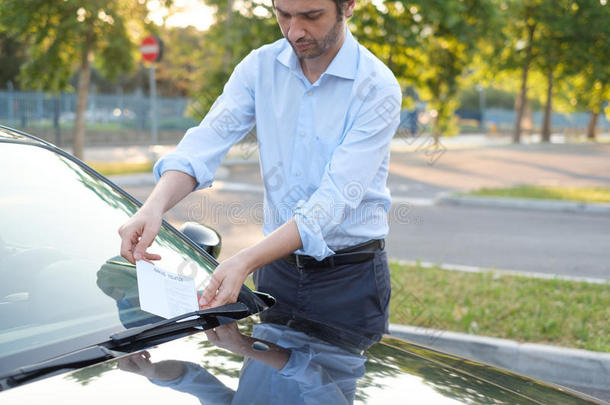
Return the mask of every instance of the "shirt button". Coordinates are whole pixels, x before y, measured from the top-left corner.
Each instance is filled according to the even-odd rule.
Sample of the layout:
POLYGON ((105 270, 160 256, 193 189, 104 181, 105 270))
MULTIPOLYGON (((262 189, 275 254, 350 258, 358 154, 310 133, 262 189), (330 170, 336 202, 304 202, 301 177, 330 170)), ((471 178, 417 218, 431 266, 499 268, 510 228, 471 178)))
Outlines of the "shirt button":
POLYGON ((301 176, 301 171, 296 171, 296 173, 295 173, 297 177, 300 176, 301 176))
POLYGON ((310 96, 312 96, 313 92, 312 94, 312 91, 308 91, 307 95, 308 94, 310 96))
POLYGON ((305 137, 305 132, 301 132, 300 135, 303 137, 305 137))

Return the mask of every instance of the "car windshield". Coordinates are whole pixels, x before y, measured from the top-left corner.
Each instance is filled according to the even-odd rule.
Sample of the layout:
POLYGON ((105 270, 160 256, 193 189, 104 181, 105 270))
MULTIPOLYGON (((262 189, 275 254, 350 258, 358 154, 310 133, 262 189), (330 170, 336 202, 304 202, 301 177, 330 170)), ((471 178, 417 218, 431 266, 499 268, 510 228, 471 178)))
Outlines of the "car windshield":
MULTIPOLYGON (((106 182, 91 174, 73 160, 45 147, 0 141, 0 335, 0 373, 108 339, 109 334, 131 327, 153 322, 159 319, 139 309, 137 285, 134 267, 119 257, 120 239, 117 230, 137 209, 137 205, 106 182)), ((198 287, 213 270, 213 264, 169 228, 164 226, 149 251, 160 254, 159 266, 194 278, 198 287)))

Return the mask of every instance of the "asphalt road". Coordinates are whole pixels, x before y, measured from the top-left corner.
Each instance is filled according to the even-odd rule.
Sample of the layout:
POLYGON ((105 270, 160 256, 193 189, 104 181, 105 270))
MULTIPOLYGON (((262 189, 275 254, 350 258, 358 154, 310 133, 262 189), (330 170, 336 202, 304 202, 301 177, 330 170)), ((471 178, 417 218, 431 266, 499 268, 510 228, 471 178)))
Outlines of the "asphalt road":
MULTIPOLYGON (((395 200, 390 217, 390 233, 387 239, 387 247, 392 258, 448 264, 610 279, 610 215, 535 211, 479 207, 434 205, 435 198, 444 193, 459 192, 486 187, 507 187, 518 184, 556 185, 578 187, 610 187, 610 144, 535 144, 450 149, 433 161, 427 153, 392 152, 388 185, 395 200)), ((192 194, 169 213, 166 219, 177 225, 189 220, 209 224, 224 236, 221 260, 261 239, 262 191, 260 172, 257 163, 233 157, 237 164, 222 166, 216 174, 218 179, 213 188, 192 194)), ((151 191, 152 186, 126 187, 139 200, 144 200, 151 191)))
MULTIPOLYGON (((610 278, 610 216, 585 214, 455 206, 419 206, 403 203, 394 203, 390 215, 390 233, 387 239, 387 250, 393 259, 419 260, 436 263, 478 266, 503 270, 514 270, 558 274, 581 277, 610 278)), ((224 238, 221 260, 254 243, 263 237, 261 230, 262 193, 254 191, 227 191, 210 189, 193 193, 167 214, 167 219, 175 226, 187 221, 195 221, 207 224, 218 230, 224 238)), ((151 187, 126 187, 137 199, 144 200, 151 191, 151 187)), ((237 176, 231 180, 246 180, 237 176)))
POLYGON ((548 273, 583 277, 610 278, 610 216, 488 208, 443 206, 417 207, 412 207, 408 221, 398 221, 394 214, 396 210, 391 211, 391 224, 387 244, 390 256, 395 258, 503 269, 548 273))

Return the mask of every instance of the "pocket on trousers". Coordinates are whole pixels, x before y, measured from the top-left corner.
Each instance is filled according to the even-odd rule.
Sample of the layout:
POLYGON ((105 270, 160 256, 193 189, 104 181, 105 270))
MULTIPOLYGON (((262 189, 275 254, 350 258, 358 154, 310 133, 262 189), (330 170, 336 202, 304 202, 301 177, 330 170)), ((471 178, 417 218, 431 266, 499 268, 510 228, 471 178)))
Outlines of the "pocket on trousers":
POLYGON ((386 251, 382 251, 375 255, 374 261, 375 283, 376 283, 378 303, 382 312, 387 312, 391 295, 391 281, 387 255, 386 251))

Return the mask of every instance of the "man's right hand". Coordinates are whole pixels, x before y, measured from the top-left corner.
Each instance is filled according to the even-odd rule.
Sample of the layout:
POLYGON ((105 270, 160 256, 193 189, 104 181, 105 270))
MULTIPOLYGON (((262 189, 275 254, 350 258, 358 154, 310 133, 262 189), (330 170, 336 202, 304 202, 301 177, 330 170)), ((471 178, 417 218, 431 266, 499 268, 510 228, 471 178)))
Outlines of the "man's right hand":
POLYGON ((118 232, 121 238, 121 256, 133 264, 138 260, 144 260, 149 261, 162 259, 160 255, 146 252, 147 248, 151 246, 160 229, 162 221, 162 214, 156 214, 140 209, 137 213, 121 226, 118 232))
POLYGON ((119 232, 121 239, 121 255, 134 265, 136 260, 161 260, 160 255, 147 253, 146 249, 152 244, 160 229, 162 222, 162 217, 164 213, 192 191, 197 185, 196 179, 188 174, 173 170, 167 170, 162 176, 144 204, 133 217, 120 227, 119 232))
POLYGON ((186 371, 186 367, 184 361, 174 360, 166 360, 155 363, 150 362, 150 353, 146 351, 142 351, 122 358, 118 360, 118 366, 120 370, 136 373, 151 379, 163 381, 171 381, 176 379, 183 375, 186 371))

